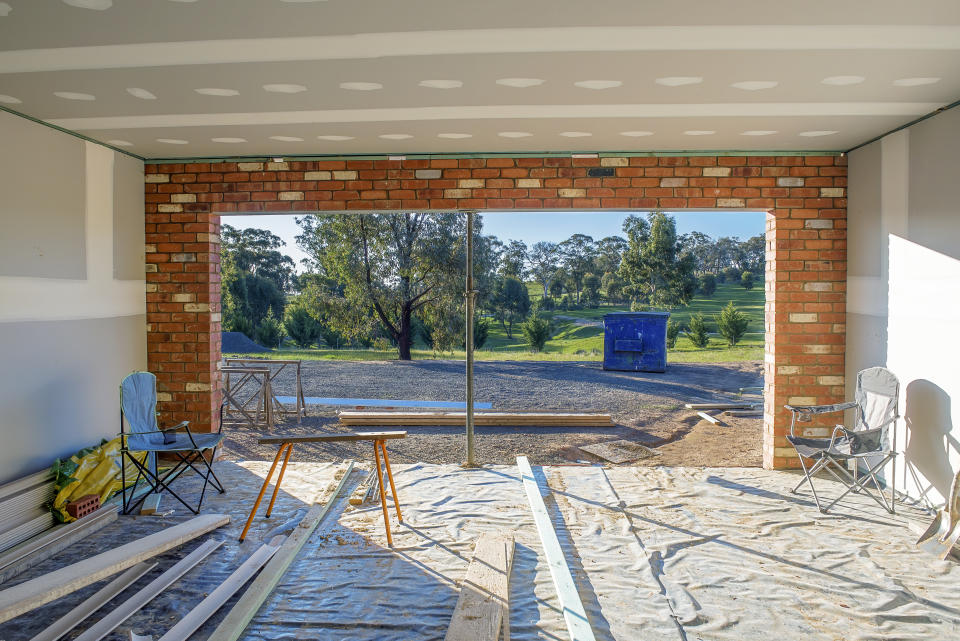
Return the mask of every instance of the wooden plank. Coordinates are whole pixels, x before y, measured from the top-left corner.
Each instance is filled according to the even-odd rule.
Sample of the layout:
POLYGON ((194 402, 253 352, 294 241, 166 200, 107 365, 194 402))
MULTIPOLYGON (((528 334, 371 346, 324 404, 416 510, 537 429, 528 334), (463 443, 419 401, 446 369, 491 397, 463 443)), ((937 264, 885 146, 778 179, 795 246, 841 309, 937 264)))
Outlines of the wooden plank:
POLYGON ((0 592, 0 622, 6 621, 43 605, 81 588, 89 585, 180 545, 201 535, 229 523, 230 517, 226 515, 211 514, 198 516, 190 520, 46 574, 24 582, 0 592))
MULTIPOLYGON (((553 427, 607 427, 616 425, 609 414, 528 413, 474 413, 475 425, 486 426, 530 426, 553 427)), ((465 424, 465 412, 353 412, 343 411, 337 414, 341 424, 358 426, 421 425, 459 426, 465 424)))
POLYGON ((51 557, 75 542, 89 535, 117 519, 118 511, 117 506, 106 506, 76 521, 56 526, 6 551, 0 558, 0 583, 15 577, 31 567, 51 557))
POLYGON ((594 635, 553 526, 538 485, 526 456, 517 456, 517 464, 546 557, 548 566, 557 592, 561 609, 572 641, 595 641, 594 635))
POLYGON ((697 416, 704 420, 705 420, 715 425, 724 425, 721 420, 705 412, 697 412, 697 416))
POLYGON ((363 504, 366 496, 375 477, 375 471, 371 470, 365 480, 359 484, 348 500, 349 504, 356 506, 363 504))
POLYGON ((222 540, 207 539, 190 553, 113 610, 93 626, 77 637, 74 641, 98 641, 111 632, 199 563, 222 544, 222 540))
POLYGON ((142 576, 157 566, 157 563, 142 562, 128 569, 99 590, 31 639, 31 641, 56 641, 135 582, 142 576))
POLYGON ((249 623, 278 584, 296 556, 333 505, 346 484, 355 463, 351 459, 347 464, 338 484, 324 504, 316 503, 304 517, 296 529, 291 533, 260 574, 248 588, 206 641, 236 641, 243 633, 249 623))
POLYGON ((756 404, 754 403, 689 403, 684 405, 684 408, 688 409, 701 410, 726 409, 734 410, 739 409, 744 410, 753 408, 756 404))
POLYGON ((383 431, 381 432, 355 432, 335 434, 326 433, 308 436, 282 436, 261 438, 257 440, 259 444, 303 443, 348 441, 362 441, 385 440, 404 438, 408 433, 405 431, 383 431))
POLYGON ((277 536, 272 539, 270 543, 261 546, 222 583, 218 586, 202 601, 161 637, 159 641, 186 641, 194 632, 235 594, 277 552, 284 540, 285 536, 277 536))
POLYGON ((509 611, 509 582, 514 552, 514 539, 512 534, 496 534, 488 532, 481 534, 475 547, 473 559, 468 567, 453 615, 445 637, 445 641, 496 641, 509 611))
POLYGON ((140 512, 141 515, 155 515, 158 511, 162 495, 156 492, 149 494, 144 500, 140 512))
POLYGON ((737 417, 744 418, 753 418, 762 417, 762 413, 758 410, 728 410, 721 413, 725 416, 737 417))

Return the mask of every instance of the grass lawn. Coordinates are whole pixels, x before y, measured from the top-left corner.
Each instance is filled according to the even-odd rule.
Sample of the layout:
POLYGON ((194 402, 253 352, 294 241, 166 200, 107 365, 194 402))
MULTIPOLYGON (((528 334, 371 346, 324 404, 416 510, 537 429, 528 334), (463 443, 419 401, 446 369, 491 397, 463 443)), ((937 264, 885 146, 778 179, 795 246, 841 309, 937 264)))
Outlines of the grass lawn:
MULTIPOLYGON (((497 321, 488 318, 490 328, 488 338, 482 349, 475 351, 475 360, 601 361, 603 348, 602 326, 577 325, 572 320, 556 318, 560 316, 601 322, 604 314, 620 311, 630 311, 628 306, 604 306, 596 309, 550 312, 543 315, 550 318, 554 329, 543 353, 531 353, 519 326, 515 326, 510 339, 497 321)), ((674 349, 668 351, 668 362, 729 362, 762 360, 764 339, 763 333, 764 291, 762 287, 746 290, 738 285, 719 284, 715 293, 711 298, 696 297, 689 306, 671 310, 671 318, 685 327, 693 313, 703 313, 711 330, 716 331, 714 316, 731 300, 751 320, 747 335, 737 346, 730 348, 719 334, 712 337, 706 348, 695 348, 682 333, 674 349)), ((397 358, 396 350, 348 349, 282 349, 257 355, 276 359, 291 358, 309 360, 392 360, 397 358)), ((436 353, 418 342, 413 351, 414 359, 444 358, 464 359, 464 351, 436 353)), ((528 283, 532 293, 535 288, 538 298, 542 288, 528 283)))

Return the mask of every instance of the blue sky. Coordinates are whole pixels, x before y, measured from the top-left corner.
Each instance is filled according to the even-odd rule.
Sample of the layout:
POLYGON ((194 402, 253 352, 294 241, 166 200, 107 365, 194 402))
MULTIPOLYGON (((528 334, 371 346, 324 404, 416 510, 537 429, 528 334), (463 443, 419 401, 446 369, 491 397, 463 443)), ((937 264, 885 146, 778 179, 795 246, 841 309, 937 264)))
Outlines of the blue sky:
MULTIPOLYGON (((483 233, 495 235, 503 241, 510 239, 520 239, 530 246, 539 241, 559 242, 576 233, 583 233, 598 239, 608 236, 622 234, 622 223, 627 214, 595 212, 565 213, 516 212, 483 215, 483 233)), ((715 238, 723 236, 736 236, 744 239, 763 233, 766 214, 761 212, 681 212, 672 214, 676 219, 678 234, 699 231, 715 238)), ((295 236, 300 232, 293 215, 266 215, 262 216, 223 216, 222 222, 238 228, 254 227, 269 230, 284 240, 287 244, 283 251, 292 257, 299 266, 301 259, 305 256, 296 245, 295 236)))

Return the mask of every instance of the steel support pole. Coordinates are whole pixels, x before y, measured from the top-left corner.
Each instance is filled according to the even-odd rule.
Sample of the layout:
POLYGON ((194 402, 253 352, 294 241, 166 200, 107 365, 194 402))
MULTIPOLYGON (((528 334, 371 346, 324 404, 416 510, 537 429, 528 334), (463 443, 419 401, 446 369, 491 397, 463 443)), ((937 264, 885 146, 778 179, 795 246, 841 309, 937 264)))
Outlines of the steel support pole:
POLYGON ((467 458, 464 467, 475 467, 474 420, 474 345, 473 336, 475 293, 473 275, 473 246, 474 212, 468 210, 466 228, 466 259, 465 300, 465 356, 466 378, 466 396, 465 421, 467 458))

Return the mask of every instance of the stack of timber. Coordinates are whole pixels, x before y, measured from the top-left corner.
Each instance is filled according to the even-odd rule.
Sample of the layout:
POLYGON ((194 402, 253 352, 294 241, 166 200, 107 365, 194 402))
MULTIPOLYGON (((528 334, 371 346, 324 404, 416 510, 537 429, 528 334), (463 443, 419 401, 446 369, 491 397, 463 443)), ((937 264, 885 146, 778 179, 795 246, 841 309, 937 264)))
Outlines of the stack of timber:
POLYGON ((0 487, 0 552, 7 550, 54 526, 56 522, 52 514, 45 505, 53 500, 55 493, 52 474, 48 469, 1 486, 0 487))
POLYGON ((116 574, 228 523, 230 519, 225 515, 210 514, 200 516, 83 560, 0 591, 0 622, 6 621, 80 589, 116 574))
MULTIPOLYGON (((610 427, 615 425, 610 414, 558 413, 537 412, 521 413, 485 412, 474 414, 474 425, 479 426, 567 427, 610 427)), ((461 426, 465 424, 465 412, 369 412, 341 411, 338 415, 341 424, 351 426, 408 426, 412 425, 431 426, 461 426)))

